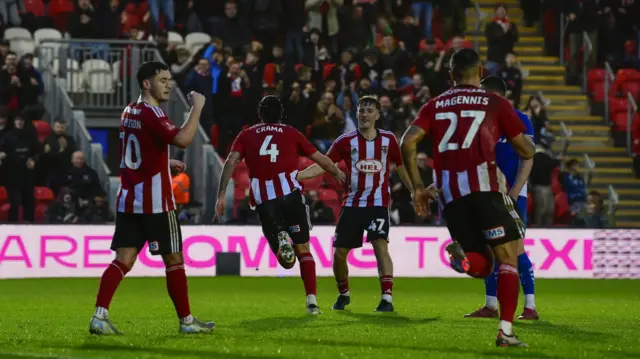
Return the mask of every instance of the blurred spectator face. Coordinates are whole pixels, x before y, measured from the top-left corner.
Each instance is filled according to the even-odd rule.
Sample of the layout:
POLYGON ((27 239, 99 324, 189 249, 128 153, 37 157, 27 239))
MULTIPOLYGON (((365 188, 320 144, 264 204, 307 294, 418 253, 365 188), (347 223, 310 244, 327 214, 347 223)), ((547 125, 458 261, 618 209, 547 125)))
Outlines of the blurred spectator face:
POLYGON ((199 60, 196 66, 196 71, 200 74, 208 74, 210 70, 210 65, 208 60, 203 58, 199 60))
POLYGON ((129 32, 129 39, 133 40, 137 40, 138 38, 139 33, 139 29, 134 27, 135 28, 131 28, 129 32))
POLYGON ((273 47, 272 52, 273 57, 277 59, 281 58, 283 55, 283 49, 281 46, 277 45, 273 47))
POLYGON ((415 25, 416 23, 415 19, 412 16, 408 15, 409 16, 405 16, 403 20, 403 23, 407 25, 415 25))
POLYGON ((0 42, 0 55, 5 56, 6 56, 9 50, 9 43, 4 41, 0 42))
POLYGON ((384 17, 380 17, 377 22, 378 30, 381 32, 387 29, 389 25, 388 21, 384 17))
POLYGON ((316 32, 312 32, 309 38, 312 44, 318 44, 320 38, 318 33, 316 32))
POLYGON ((312 74, 310 70, 311 69, 305 68, 304 69, 300 71, 300 80, 306 82, 312 81, 311 80, 312 74))
POLYGON ((118 8, 120 4, 120 0, 111 0, 110 3, 110 7, 113 9, 111 10, 116 10, 118 8))
POLYGON ((72 154, 72 158, 71 160, 73 167, 77 168, 79 169, 84 167, 86 163, 86 160, 84 155, 81 151, 77 151, 72 154))
POLYGON ((537 97, 533 96, 530 100, 529 103, 529 107, 530 107, 532 111, 537 112, 542 106, 542 104, 537 97))
POLYGON ((241 71, 241 68, 239 63, 235 62, 231 64, 229 68, 229 73, 234 76, 239 76, 241 71))
POLYGON ((63 194, 62 199, 64 204, 71 204, 73 199, 72 194, 68 192, 67 192, 63 194))
POLYGON ((412 78, 412 82, 413 86, 415 89, 419 89, 422 88, 423 84, 423 80, 421 75, 419 74, 415 74, 412 78))
POLYGON ((507 11, 505 7, 506 6, 498 6, 496 9, 496 17, 499 19, 505 19, 507 16, 507 11))
POLYGON ((571 160, 570 160, 567 166, 567 171, 573 175, 576 175, 578 172, 580 168, 579 162, 577 160, 573 159, 571 160))
POLYGON ((251 52, 248 52, 245 59, 245 63, 249 65, 253 65, 257 63, 258 62, 258 58, 255 53, 251 52))
POLYGON ((55 121, 54 123, 53 130, 56 135, 62 135, 66 133, 66 124, 62 122, 55 121))
POLYGON ((392 109, 392 104, 390 98, 387 96, 382 96, 380 99, 381 108, 383 112, 386 112, 392 109))
POLYGON ((427 155, 424 153, 418 153, 416 157, 417 164, 419 168, 423 168, 421 169, 427 168, 427 155))
POLYGON ((227 18, 232 19, 236 17, 237 13, 237 5, 233 2, 230 1, 225 4, 225 10, 224 8, 225 15, 227 18))
POLYGON ((0 114, 0 130, 5 128, 7 123, 7 118, 2 114, 0 114))
POLYGON ((463 48, 464 46, 464 40, 462 37, 458 36, 457 36, 453 38, 452 43, 452 48, 455 52, 456 51, 463 48))
POLYGON ((213 60, 218 64, 222 63, 223 60, 224 62, 224 55, 220 52, 214 52, 214 54, 212 56, 213 60))
POLYGON ((359 87, 362 89, 367 89, 371 88, 371 81, 367 78, 362 78, 360 81, 359 87))
POLYGON ((352 109, 353 109, 353 105, 351 96, 344 96, 343 107, 344 110, 349 111, 352 109))
POLYGON ((78 0, 78 5, 80 9, 85 10, 89 9, 91 4, 90 0, 78 0))
POLYGON ((517 59, 515 55, 511 53, 509 53, 508 55, 507 53, 505 60, 507 68, 508 67, 513 67, 516 65, 517 61, 517 59))
POLYGON ((383 87, 386 89, 391 90, 396 89, 396 85, 397 85, 395 76, 387 76, 383 81, 383 87))
POLYGON ((312 203, 318 202, 319 200, 319 196, 317 192, 318 191, 312 190, 308 192, 308 195, 312 203))
POLYGON ((23 66, 25 69, 29 69, 33 68, 33 57, 29 56, 24 56, 22 60, 23 66))
POLYGON ((337 85, 336 81, 334 80, 327 80, 325 83, 325 91, 330 92, 335 92, 337 85))
POLYGON ((358 106, 357 113, 358 125, 361 130, 367 130, 374 127, 376 121, 380 118, 380 113, 377 109, 375 105, 371 104, 362 104, 358 106))
POLYGON ((395 47, 395 42, 393 36, 385 36, 383 39, 383 46, 388 50, 393 50, 395 47))
POLYGON ((427 53, 432 53, 436 52, 437 48, 436 47, 436 43, 434 42, 427 41, 426 45, 425 50, 427 53))
POLYGON ((353 13, 353 18, 356 20, 358 20, 362 18, 363 14, 363 10, 361 6, 356 6, 353 13))
POLYGON ((18 60, 16 55, 12 53, 11 54, 7 54, 5 58, 5 65, 8 66, 13 66, 13 67, 17 66, 18 60))
POLYGON ((14 127, 19 130, 20 130, 24 128, 25 121, 24 120, 21 116, 17 116, 14 120, 14 127))
POLYGON ((351 53, 347 51, 343 51, 341 55, 341 63, 344 65, 349 65, 351 62, 353 57, 351 53))
POLYGON ((330 105, 334 104, 334 97, 332 93, 330 92, 325 92, 325 93, 323 96, 323 101, 327 106, 330 105))

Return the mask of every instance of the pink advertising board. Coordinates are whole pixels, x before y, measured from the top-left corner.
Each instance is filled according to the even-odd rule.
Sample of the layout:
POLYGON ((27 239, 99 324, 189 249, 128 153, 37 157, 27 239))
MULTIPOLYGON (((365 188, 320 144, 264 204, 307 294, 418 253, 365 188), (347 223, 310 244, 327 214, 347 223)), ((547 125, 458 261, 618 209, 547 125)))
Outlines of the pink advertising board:
MULTIPOLYGON (((0 278, 59 277, 98 277, 114 257, 109 247, 113 230, 113 226, 48 226, 2 225, 0 229, 0 278)), ((298 276, 297 266, 290 270, 285 270, 279 266, 262 235, 260 227, 252 226, 182 226, 187 271, 190 276, 215 276, 215 252, 239 252, 241 256, 241 276, 298 276)), ((553 229, 531 229, 527 232, 525 246, 535 267, 537 278, 593 278, 594 230, 553 229)), ((444 250, 450 239, 447 229, 443 227, 392 227, 390 239, 390 251, 394 261, 395 277, 465 277, 449 269, 444 250)), ((316 226, 312 232, 311 245, 319 276, 331 276, 333 227, 327 226, 316 226)), ((363 248, 352 251, 349 257, 350 276, 378 276, 373 251, 370 245, 365 244, 363 248)), ((146 248, 140 254, 131 276, 164 276, 163 265, 159 257, 150 256, 146 248)))

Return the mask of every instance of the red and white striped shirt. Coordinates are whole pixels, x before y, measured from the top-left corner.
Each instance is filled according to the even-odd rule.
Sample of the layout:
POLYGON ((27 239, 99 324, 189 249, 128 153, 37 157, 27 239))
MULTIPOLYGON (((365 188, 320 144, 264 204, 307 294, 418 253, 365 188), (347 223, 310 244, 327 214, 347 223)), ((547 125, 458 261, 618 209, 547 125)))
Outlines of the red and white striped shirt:
POLYGON ((402 159, 398 143, 393 133, 385 130, 378 130, 378 134, 374 139, 369 141, 362 136, 359 131, 355 130, 337 138, 327 153, 327 155, 332 161, 337 162, 344 160, 347 167, 348 192, 343 201, 343 206, 350 207, 389 207, 390 185, 389 179, 390 171, 390 162, 397 166, 402 166, 402 159))
POLYGON ((308 157, 318 151, 297 129, 287 125, 281 124, 260 123, 244 130, 237 136, 232 146, 231 150, 239 153, 245 160, 249 171, 251 204, 255 205, 284 196, 298 190, 302 191, 303 187, 296 179, 300 155, 308 157))
POLYGON ((122 113, 120 131, 121 160, 120 165, 120 176, 121 182, 116 199, 118 212, 148 214, 168 212, 175 209, 175 201, 171 187, 172 179, 169 162, 169 146, 179 131, 159 107, 150 105, 140 100, 127 106, 122 113))
POLYGON ((525 131, 524 125, 506 99, 477 87, 464 85, 452 88, 424 105, 412 125, 422 128, 433 143, 433 165, 435 186, 441 190, 440 201, 443 206, 456 199, 474 192, 496 192, 507 193, 507 184, 504 176, 496 164, 495 147, 502 135, 509 139, 514 138, 525 131))

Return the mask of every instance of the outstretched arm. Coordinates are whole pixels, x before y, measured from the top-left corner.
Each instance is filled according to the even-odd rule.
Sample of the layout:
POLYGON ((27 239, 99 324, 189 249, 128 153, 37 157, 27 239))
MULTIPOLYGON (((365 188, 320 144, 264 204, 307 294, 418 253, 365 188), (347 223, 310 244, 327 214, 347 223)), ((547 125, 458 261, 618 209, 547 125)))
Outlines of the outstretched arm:
POLYGON ((404 167, 405 167, 412 186, 407 188, 416 190, 425 189, 424 184, 421 179, 416 160, 417 150, 417 144, 425 137, 425 131, 419 127, 411 125, 405 132, 401 140, 401 147, 403 158, 404 167))
POLYGON ((242 156, 239 152, 233 151, 229 153, 229 154, 224 164, 220 179, 220 183, 218 191, 218 198, 223 198, 227 188, 229 182, 232 176, 236 166, 243 160, 242 156))

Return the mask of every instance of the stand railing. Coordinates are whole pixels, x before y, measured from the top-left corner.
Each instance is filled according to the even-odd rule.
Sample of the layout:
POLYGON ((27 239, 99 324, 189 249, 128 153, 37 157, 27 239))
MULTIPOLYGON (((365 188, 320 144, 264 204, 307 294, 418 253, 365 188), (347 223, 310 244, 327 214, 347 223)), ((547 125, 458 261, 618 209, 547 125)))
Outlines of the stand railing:
POLYGON ((479 34, 480 30, 481 18, 481 9, 478 3, 474 1, 475 13, 475 21, 474 25, 475 29, 474 29, 476 34, 474 44, 474 48, 477 53, 479 50, 479 38, 481 35, 479 34))
POLYGON ((605 62, 604 66, 605 70, 605 74, 604 83, 605 87, 604 102, 604 110, 605 114, 604 115, 606 123, 610 125, 611 121, 609 112, 610 104, 609 97, 610 90, 615 80, 615 75, 609 63, 605 62))
POLYGON ((585 190, 588 191, 588 189, 591 183, 595 173, 596 164, 590 159, 589 155, 585 153, 584 156, 584 166, 585 170, 584 172, 585 186, 585 190))
POLYGON ((560 13, 560 29, 559 40, 560 46, 559 53, 560 63, 563 67, 564 66, 566 65, 565 60, 565 43, 566 31, 570 22, 567 17, 564 13, 560 13))
POLYGON ((582 68, 582 75, 583 79, 582 84, 583 91, 587 91, 587 82, 588 66, 588 62, 589 58, 593 55, 593 45, 586 31, 583 31, 582 35, 583 39, 584 48, 582 68))
POLYGON ((634 119, 638 111, 638 107, 634 98, 631 93, 627 93, 627 131, 626 136, 627 144, 627 148, 629 155, 633 155, 632 131, 632 127, 634 119))

